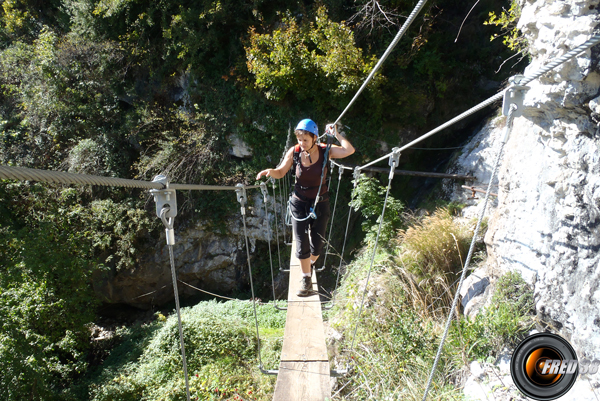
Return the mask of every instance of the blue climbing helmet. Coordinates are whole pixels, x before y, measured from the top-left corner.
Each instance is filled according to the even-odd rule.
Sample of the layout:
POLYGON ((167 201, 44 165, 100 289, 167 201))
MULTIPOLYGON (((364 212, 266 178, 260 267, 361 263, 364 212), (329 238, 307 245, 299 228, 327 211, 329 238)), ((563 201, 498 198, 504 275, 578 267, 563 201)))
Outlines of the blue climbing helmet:
POLYGON ((302 119, 298 124, 295 129, 298 130, 304 130, 309 132, 318 137, 318 127, 316 123, 310 119, 302 119))

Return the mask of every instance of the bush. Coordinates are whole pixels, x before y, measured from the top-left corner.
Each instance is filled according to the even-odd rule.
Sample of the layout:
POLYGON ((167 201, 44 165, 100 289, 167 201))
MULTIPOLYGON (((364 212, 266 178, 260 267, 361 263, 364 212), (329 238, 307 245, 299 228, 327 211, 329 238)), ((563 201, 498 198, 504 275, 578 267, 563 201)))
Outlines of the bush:
MULTIPOLYGON (((220 303, 212 301, 201 303, 191 308, 182 308, 182 318, 187 364, 190 380, 190 392, 194 399, 209 400, 219 400, 243 394, 246 399, 267 399, 272 391, 273 378, 263 376, 258 372, 256 355, 257 349, 253 307, 251 302, 231 301, 220 303)), ((91 399, 95 401, 124 400, 183 400, 185 396, 184 377, 182 367, 177 315, 173 314, 163 322, 157 321, 149 325, 137 327, 126 332, 122 344, 113 350, 110 357, 104 362, 104 369, 79 387, 81 393, 86 386, 92 395, 91 399), (136 346, 131 350, 132 336, 137 336, 136 346)), ((258 313, 262 344, 262 361, 267 369, 278 363, 281 346, 282 329, 285 324, 285 313, 279 312, 270 305, 258 305, 258 313)))

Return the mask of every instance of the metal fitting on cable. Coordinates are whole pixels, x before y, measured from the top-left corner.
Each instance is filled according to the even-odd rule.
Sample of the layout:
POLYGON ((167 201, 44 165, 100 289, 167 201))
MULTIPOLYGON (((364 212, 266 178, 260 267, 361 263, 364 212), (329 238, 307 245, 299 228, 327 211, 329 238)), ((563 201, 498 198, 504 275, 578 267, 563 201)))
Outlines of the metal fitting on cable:
POLYGON ((266 182, 261 182, 260 187, 261 191, 263 195, 265 205, 267 204, 268 198, 267 200, 268 194, 266 184, 266 182))
POLYGON ((396 147, 392 149, 392 153, 390 154, 389 163, 390 167, 389 180, 392 180, 394 176, 395 172, 395 168, 398 166, 401 153, 399 148, 396 147))
POLYGON ((244 185, 240 183, 239 182, 236 186, 236 192, 237 200, 240 204, 241 205, 240 209, 242 216, 246 215, 245 209, 246 199, 246 193, 244 185))
POLYGON ((526 78, 522 75, 516 75, 508 79, 511 85, 504 91, 502 111, 504 116, 508 116, 509 114, 511 105, 513 104, 517 107, 513 112, 513 117, 520 117, 523 113, 523 105, 525 92, 531 87, 519 84, 526 78))
POLYGON ((353 173, 353 182, 354 188, 356 188, 358 181, 360 177, 360 171, 359 166, 358 166, 354 168, 353 173))
POLYGON ((169 183, 167 177, 163 175, 154 176, 153 182, 164 184, 165 189, 153 189, 149 191, 153 195, 156 206, 156 214, 162 221, 166 228, 166 237, 167 245, 175 245, 175 239, 173 226, 174 222, 174 218, 177 214, 177 208, 176 191, 173 189, 169 189, 169 183))

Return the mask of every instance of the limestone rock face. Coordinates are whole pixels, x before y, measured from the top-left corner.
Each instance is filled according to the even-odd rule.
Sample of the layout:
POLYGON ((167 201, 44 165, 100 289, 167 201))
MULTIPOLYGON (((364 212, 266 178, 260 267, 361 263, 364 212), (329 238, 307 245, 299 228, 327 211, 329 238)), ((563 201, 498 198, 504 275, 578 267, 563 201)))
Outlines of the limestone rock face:
MULTIPOLYGON (((524 115, 516 119, 499 168, 497 186, 498 200, 492 206, 486 240, 489 255, 487 268, 491 277, 507 270, 518 270, 528 282, 534 286, 537 313, 574 346, 579 357, 600 358, 600 174, 600 77, 598 63, 600 49, 596 46, 529 84, 531 88, 526 94, 524 115)), ((599 0, 528 0, 521 3, 523 8, 519 26, 530 44, 532 61, 525 74, 536 71, 543 65, 586 41, 595 33, 600 21, 597 9, 599 0)), ((466 147, 451 171, 476 174, 481 187, 489 182, 491 168, 498 150, 505 117, 496 117, 489 122, 466 147)), ((472 206, 466 212, 476 216, 478 202, 471 200, 472 206)))
MULTIPOLYGON (((220 294, 225 294, 248 285, 248 266, 243 224, 239 211, 227 224, 227 233, 221 235, 205 229, 202 221, 196 225, 181 231, 175 230, 176 243, 173 248, 174 259, 177 273, 179 294, 183 296, 200 294, 193 286, 208 291, 220 294)), ((94 285, 96 292, 106 303, 123 303, 146 309, 154 305, 160 305, 173 300, 173 288, 171 275, 169 251, 164 234, 156 241, 157 249, 146 251, 134 269, 108 274, 98 273, 94 279, 94 285)), ((263 197, 259 190, 248 190, 248 194, 252 201, 246 209, 246 224, 251 260, 254 259, 258 242, 262 241, 265 245, 274 226, 272 198, 268 197, 268 208, 270 228, 267 228, 263 197)), ((232 193, 232 203, 237 201, 232 193)), ((282 206, 277 205, 279 214, 282 206)))

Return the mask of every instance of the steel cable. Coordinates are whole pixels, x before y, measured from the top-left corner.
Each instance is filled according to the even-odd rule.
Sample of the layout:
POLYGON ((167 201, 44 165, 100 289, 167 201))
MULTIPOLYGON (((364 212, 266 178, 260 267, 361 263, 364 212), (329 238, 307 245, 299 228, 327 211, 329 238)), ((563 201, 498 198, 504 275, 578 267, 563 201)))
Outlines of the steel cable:
POLYGON ((411 25, 415 18, 427 1, 428 0, 420 0, 406 20, 401 28, 393 40, 375 66, 344 110, 336 120, 334 124, 337 124, 342 118, 352 105, 373 77, 376 72, 381 66, 396 45, 411 25))
POLYGON ((477 238, 486 209, 491 190, 492 184, 496 174, 501 158, 504 147, 511 131, 514 117, 512 116, 517 106, 511 105, 507 119, 505 131, 495 162, 489 182, 484 200, 483 206, 478 219, 469 250, 462 272, 449 314, 446 323, 443 335, 439 345, 432 369, 428 379, 427 386, 422 401, 426 400, 429 391, 432 383, 433 377, 441 356, 443 348, 456 307, 457 306, 461 288, 464 281, 475 246, 477 238))
MULTIPOLYGON (((600 35, 594 35, 581 45, 574 49, 555 59, 551 62, 532 73, 525 76, 518 84, 525 85, 538 78, 544 74, 595 45, 600 43, 600 35)), ((444 129, 494 103, 504 97, 505 89, 454 118, 430 131, 420 137, 401 147, 399 151, 403 151, 424 140, 444 129)), ((387 154, 365 165, 359 167, 359 170, 370 166, 386 159, 391 153, 387 154)))

